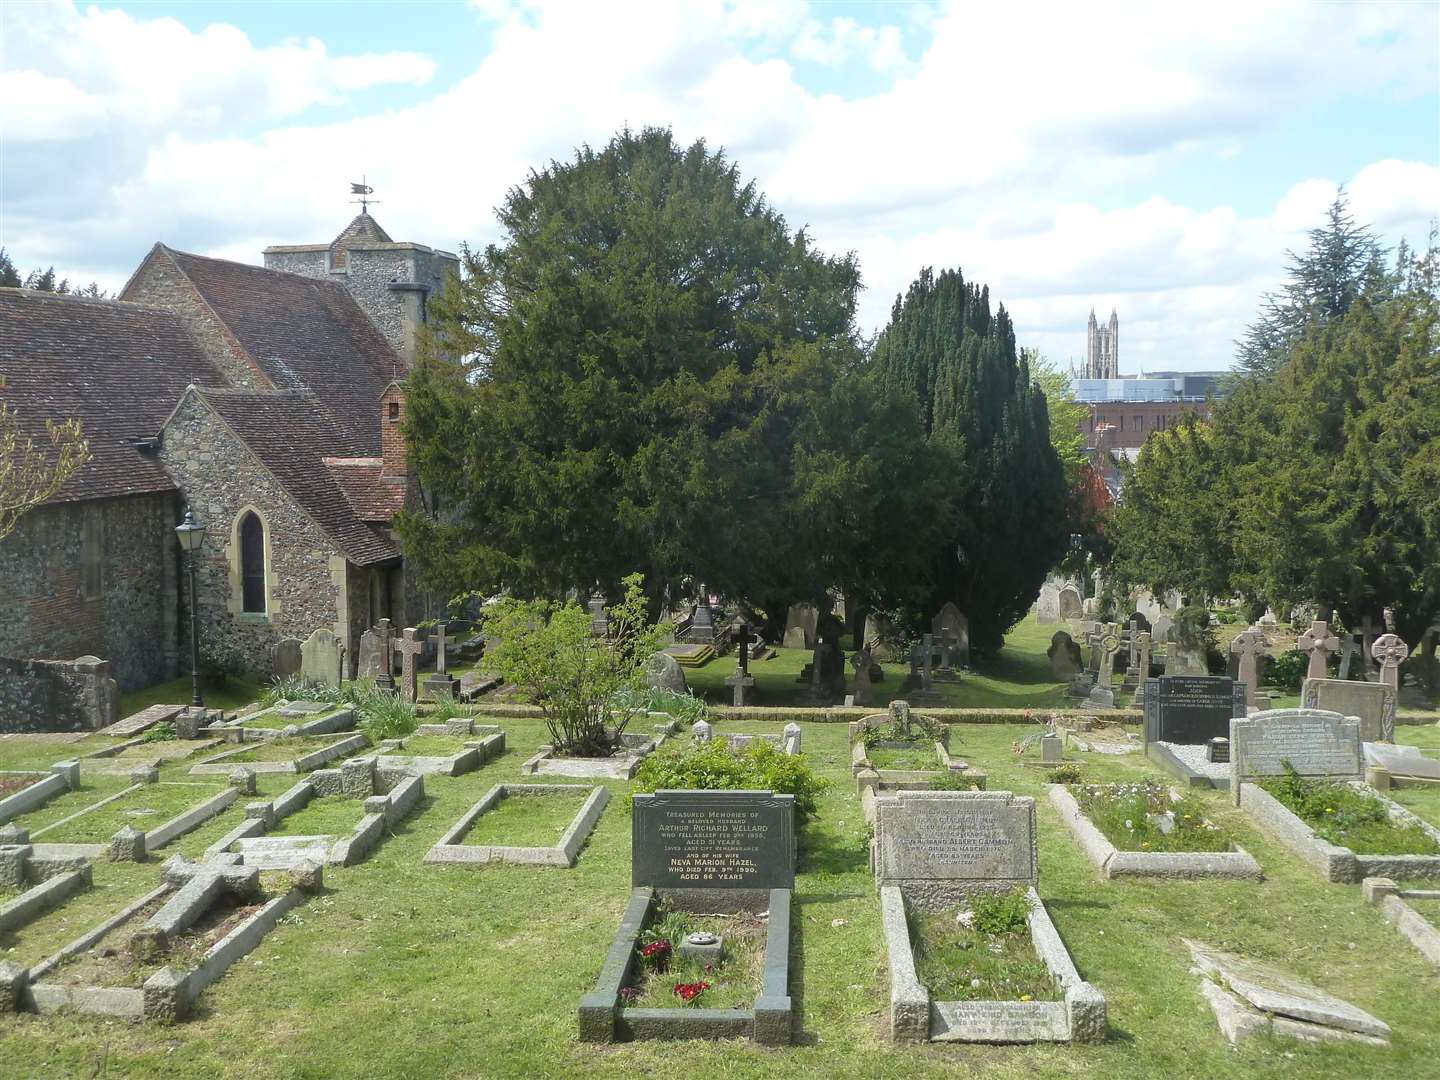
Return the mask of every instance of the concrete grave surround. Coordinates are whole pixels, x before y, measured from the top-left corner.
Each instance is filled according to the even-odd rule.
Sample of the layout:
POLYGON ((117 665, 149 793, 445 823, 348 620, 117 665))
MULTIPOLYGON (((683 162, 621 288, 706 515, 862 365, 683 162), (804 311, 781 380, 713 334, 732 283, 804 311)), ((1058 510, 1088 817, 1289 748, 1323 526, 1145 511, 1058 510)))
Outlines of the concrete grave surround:
POLYGON ((573 867, 581 850, 596 826, 610 799, 609 789, 598 786, 589 789, 576 785, 499 784, 494 787, 447 831, 427 853, 423 860, 426 864, 476 866, 497 862, 566 868, 573 867), (480 817, 507 799, 533 799, 551 797, 574 797, 585 795, 575 816, 555 845, 546 846, 466 845, 463 839, 480 817))
POLYGON ((1302 685, 1301 704, 1303 708, 1336 712, 1360 718, 1361 738, 1368 742, 1393 742, 1397 708, 1397 693, 1392 687, 1379 683, 1321 678, 1317 679, 1307 678, 1302 685))
MULTIPOLYGON (((1227 852, 1151 852, 1118 850, 1088 817, 1065 784, 1053 784, 1049 792, 1050 801, 1087 856, 1105 878, 1138 877, 1166 880, 1226 879, 1260 881, 1263 877, 1260 866, 1252 856, 1242 848, 1227 852)), ((1172 798, 1179 799, 1179 793, 1172 790, 1172 798)))
POLYGON ((1401 889, 1393 879, 1381 877, 1367 877, 1361 883, 1366 902, 1378 907, 1386 920, 1396 927, 1397 931, 1415 946, 1433 967, 1440 969, 1440 929, 1405 902, 1409 899, 1440 900, 1440 889, 1401 889))
POLYGON ((213 775, 228 775, 236 765, 241 765, 255 773, 292 773, 307 772, 352 752, 369 746, 369 739, 363 733, 355 733, 333 743, 327 743, 287 761, 241 762, 234 760, 254 747, 245 745, 203 759, 189 768, 189 776, 213 775))

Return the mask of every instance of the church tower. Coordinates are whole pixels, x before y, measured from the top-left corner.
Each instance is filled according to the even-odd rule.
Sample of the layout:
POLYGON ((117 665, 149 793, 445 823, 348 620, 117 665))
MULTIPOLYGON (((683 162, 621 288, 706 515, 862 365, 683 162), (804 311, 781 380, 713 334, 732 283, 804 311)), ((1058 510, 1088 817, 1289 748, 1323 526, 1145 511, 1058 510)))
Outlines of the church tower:
POLYGON ((1087 358, 1084 377, 1091 379, 1116 379, 1120 377, 1118 365, 1118 315, 1113 307, 1107 326, 1100 328, 1092 307, 1089 318, 1087 336, 1087 358))

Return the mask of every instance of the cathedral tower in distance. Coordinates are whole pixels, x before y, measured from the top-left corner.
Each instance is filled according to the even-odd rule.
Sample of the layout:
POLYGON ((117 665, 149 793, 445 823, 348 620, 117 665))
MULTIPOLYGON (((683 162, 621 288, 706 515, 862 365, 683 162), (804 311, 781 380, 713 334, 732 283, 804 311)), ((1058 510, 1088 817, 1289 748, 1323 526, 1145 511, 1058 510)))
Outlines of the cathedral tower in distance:
POLYGON ((1098 324, 1092 307, 1088 322, 1087 358, 1084 377, 1090 379, 1120 379, 1118 363, 1118 316, 1113 308, 1107 325, 1103 328, 1098 324))

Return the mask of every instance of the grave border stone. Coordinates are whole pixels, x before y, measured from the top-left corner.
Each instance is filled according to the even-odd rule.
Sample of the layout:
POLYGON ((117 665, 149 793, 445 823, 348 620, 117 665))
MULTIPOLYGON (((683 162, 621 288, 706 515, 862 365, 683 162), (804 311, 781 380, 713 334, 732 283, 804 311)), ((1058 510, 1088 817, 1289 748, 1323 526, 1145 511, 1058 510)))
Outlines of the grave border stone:
POLYGON ((494 786, 452 826, 427 852, 421 862, 430 865, 457 865, 476 867, 494 862, 569 869, 575 866, 578 855, 593 832, 610 798, 610 791, 602 786, 502 783, 494 786), (463 843, 464 837, 482 816, 508 798, 536 798, 585 794, 586 798, 555 845, 541 846, 477 845, 463 843))

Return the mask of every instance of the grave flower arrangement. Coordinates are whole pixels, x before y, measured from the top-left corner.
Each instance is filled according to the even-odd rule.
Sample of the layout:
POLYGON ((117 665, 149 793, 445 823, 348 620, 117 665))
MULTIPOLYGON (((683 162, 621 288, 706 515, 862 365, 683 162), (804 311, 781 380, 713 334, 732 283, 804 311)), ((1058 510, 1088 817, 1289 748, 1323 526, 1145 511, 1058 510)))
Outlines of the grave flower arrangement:
POLYGON ((651 942, 641 947, 640 952, 642 958, 649 967, 662 972, 668 968, 669 961, 673 946, 669 940, 662 938, 651 942))
POLYGON ((691 1004, 705 991, 711 989, 711 984, 704 980, 688 983, 682 982, 676 983, 672 992, 685 1004, 691 1004))

